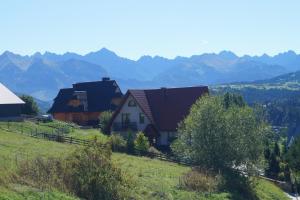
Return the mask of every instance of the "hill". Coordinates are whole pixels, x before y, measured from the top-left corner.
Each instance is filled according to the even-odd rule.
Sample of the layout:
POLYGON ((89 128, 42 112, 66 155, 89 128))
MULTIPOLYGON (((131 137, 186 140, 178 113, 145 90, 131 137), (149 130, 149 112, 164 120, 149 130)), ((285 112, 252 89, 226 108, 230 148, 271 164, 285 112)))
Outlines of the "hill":
POLYGON ((251 104, 256 102, 260 103, 264 103, 268 101, 272 101, 282 99, 294 98, 299 96, 300 86, 300 71, 296 71, 278 76, 268 79, 249 82, 239 82, 224 84, 219 84, 210 88, 216 93, 233 92, 239 93, 243 95, 247 102, 251 104))
POLYGON ((43 54, 37 53, 31 56, 22 56, 7 51, 0 55, 0 81, 16 92, 25 93, 32 95, 37 98, 46 101, 51 101, 55 96, 60 88, 69 87, 75 82, 99 80, 102 76, 109 76, 119 82, 121 89, 125 91, 129 88, 149 88, 200 85, 212 85, 226 83, 267 79, 290 72, 300 70, 300 56, 291 51, 273 56, 264 55, 260 56, 244 56, 240 57, 229 51, 223 51, 217 54, 213 53, 209 53, 187 57, 177 57, 173 59, 169 59, 158 56, 153 57, 149 56, 143 56, 137 60, 133 60, 121 57, 112 51, 104 48, 100 50, 83 55, 69 52, 61 55, 53 53, 47 52, 43 54))
POLYGON ((266 111, 267 118, 270 123, 275 126, 288 127, 287 132, 289 139, 291 136, 300 135, 300 71, 290 73, 278 76, 270 79, 258 81, 250 82, 244 82, 225 84, 215 86, 211 88, 211 91, 216 94, 221 94, 227 92, 237 93, 243 96, 246 101, 250 104, 258 103, 263 104, 266 111))
MULTIPOLYGON (((210 200, 238 198, 240 194, 232 194, 225 191, 216 193, 204 194, 179 189, 178 184, 180 176, 191 168, 168 162, 142 157, 133 156, 117 153, 113 153, 113 160, 123 171, 127 173, 136 184, 132 192, 135 196, 135 199, 206 199, 210 200)), ((65 156, 72 151, 79 147, 78 146, 46 141, 29 137, 24 135, 11 132, 7 132, 0 129, 0 199, 41 199, 41 197, 52 199, 77 199, 69 195, 47 189, 42 190, 28 186, 23 183, 18 184, 10 182, 7 178, 8 173, 16 171, 17 163, 24 159, 30 159, 40 155, 46 158, 49 156, 65 156)), ((254 189, 260 199, 277 199, 283 200, 287 198, 283 192, 277 187, 271 183, 260 179, 254 189)))

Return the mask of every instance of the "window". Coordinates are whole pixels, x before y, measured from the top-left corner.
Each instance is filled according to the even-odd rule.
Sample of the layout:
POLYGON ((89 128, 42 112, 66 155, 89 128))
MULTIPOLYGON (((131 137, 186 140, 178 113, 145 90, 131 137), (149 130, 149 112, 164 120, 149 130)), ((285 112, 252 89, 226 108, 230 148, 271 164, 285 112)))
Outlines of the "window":
POLYGON ((145 122, 145 115, 142 113, 140 113, 139 116, 139 122, 140 124, 144 124, 145 122))
POLYGON ((125 125, 130 123, 130 113, 122 113, 122 124, 125 125))
POLYGON ((128 105, 130 107, 135 107, 136 106, 136 102, 133 100, 129 100, 128 105))

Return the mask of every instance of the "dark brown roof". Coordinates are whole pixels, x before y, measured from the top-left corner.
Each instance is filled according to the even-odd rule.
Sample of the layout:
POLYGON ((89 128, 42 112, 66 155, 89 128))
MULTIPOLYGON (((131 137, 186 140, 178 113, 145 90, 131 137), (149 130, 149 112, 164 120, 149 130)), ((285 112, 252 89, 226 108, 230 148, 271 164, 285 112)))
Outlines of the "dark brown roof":
POLYGON ((115 80, 104 80, 102 81, 89 82, 79 83, 73 84, 72 88, 61 89, 56 97, 52 106, 48 112, 51 113, 64 112, 100 112, 108 110, 115 110, 117 105, 112 104, 112 98, 121 98, 123 95, 118 86, 115 80), (77 98, 75 94, 77 92, 85 92, 87 96, 88 107, 87 111, 84 110, 84 106, 82 105, 75 107, 68 105, 69 101, 77 98))
MULTIPOLYGON (((192 105, 203 95, 209 92, 207 86, 198 86, 196 87, 174 88, 167 88, 144 90, 128 90, 124 100, 120 107, 124 104, 129 95, 133 96, 141 108, 158 130, 163 131, 176 131, 179 122, 183 120, 188 114, 192 105)), ((120 109, 115 112, 114 118, 116 116, 120 109)))

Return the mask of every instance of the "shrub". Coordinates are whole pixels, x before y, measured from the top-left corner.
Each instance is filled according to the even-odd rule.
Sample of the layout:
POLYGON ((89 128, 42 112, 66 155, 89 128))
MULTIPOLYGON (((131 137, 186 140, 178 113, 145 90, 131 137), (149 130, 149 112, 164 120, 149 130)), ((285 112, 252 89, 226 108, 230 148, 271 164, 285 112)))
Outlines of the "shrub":
POLYGON ((257 183, 258 183, 256 178, 246 176, 241 174, 240 171, 231 170, 227 170, 225 173, 223 170, 222 178, 222 182, 219 189, 222 190, 228 191, 233 194, 238 194, 239 198, 238 199, 252 200, 256 200, 258 199, 255 190, 257 183))
POLYGON ((19 170, 19 174, 23 181, 40 188, 43 187, 55 188, 67 192, 75 194, 79 197, 85 199, 96 200, 101 199, 106 200, 111 200, 124 199, 128 197, 129 180, 126 177, 111 161, 111 152, 108 144, 106 148, 96 142, 92 146, 79 149, 65 159, 53 158, 38 158, 32 161, 27 161, 20 166, 19 170))
POLYGON ((28 184, 33 185, 42 189, 55 187, 56 188, 64 191, 66 188, 64 181, 66 179, 65 174, 65 169, 66 171, 65 163, 61 159, 57 158, 51 158, 37 157, 36 159, 23 161, 18 167, 18 174, 21 178, 21 182, 22 181, 28 184))
POLYGON ((192 170, 183 175, 179 180, 179 187, 183 189, 200 192, 213 192, 218 190, 219 185, 221 185, 221 176, 211 172, 207 170, 199 169, 192 169, 192 170))
POLYGON ((143 134, 145 133, 140 132, 138 134, 137 132, 136 140, 135 138, 134 145, 135 149, 141 152, 147 152, 150 146, 148 138, 143 134))
POLYGON ((27 95, 23 95, 19 97, 26 103, 22 106, 21 111, 22 114, 31 115, 37 115, 39 112, 39 110, 38 106, 33 97, 27 95))
POLYGON ((102 112, 99 118, 99 126, 102 132, 106 134, 109 134, 109 130, 108 126, 111 119, 113 113, 110 111, 104 111, 106 112, 102 112))
POLYGON ((132 131, 128 131, 126 140, 127 146, 127 152, 129 153, 133 153, 135 148, 134 141, 134 135, 132 131))
POLYGON ((122 151, 126 150, 127 144, 123 137, 121 135, 117 134, 112 134, 109 138, 109 142, 111 145, 112 151, 122 151))

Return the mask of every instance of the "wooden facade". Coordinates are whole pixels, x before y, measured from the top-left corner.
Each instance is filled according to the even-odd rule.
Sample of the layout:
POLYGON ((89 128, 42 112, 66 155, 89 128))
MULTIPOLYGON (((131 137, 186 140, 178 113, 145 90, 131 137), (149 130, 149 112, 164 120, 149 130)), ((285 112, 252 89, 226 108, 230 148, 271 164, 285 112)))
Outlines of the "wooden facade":
POLYGON ((85 125, 89 125, 88 122, 93 122, 97 123, 97 122, 99 119, 101 113, 99 112, 70 112, 66 113, 53 113, 53 118, 57 120, 68 122, 72 122, 77 124, 80 125, 84 126, 85 125))
POLYGON ((60 90, 57 96, 54 100, 54 103, 48 112, 53 115, 54 119, 67 122, 72 122, 84 126, 94 126, 99 124, 99 118, 102 112, 107 111, 114 111, 119 105, 122 99, 123 95, 120 89, 115 81, 105 77, 102 81, 89 82, 79 83, 73 84, 73 88, 66 88, 60 90))

